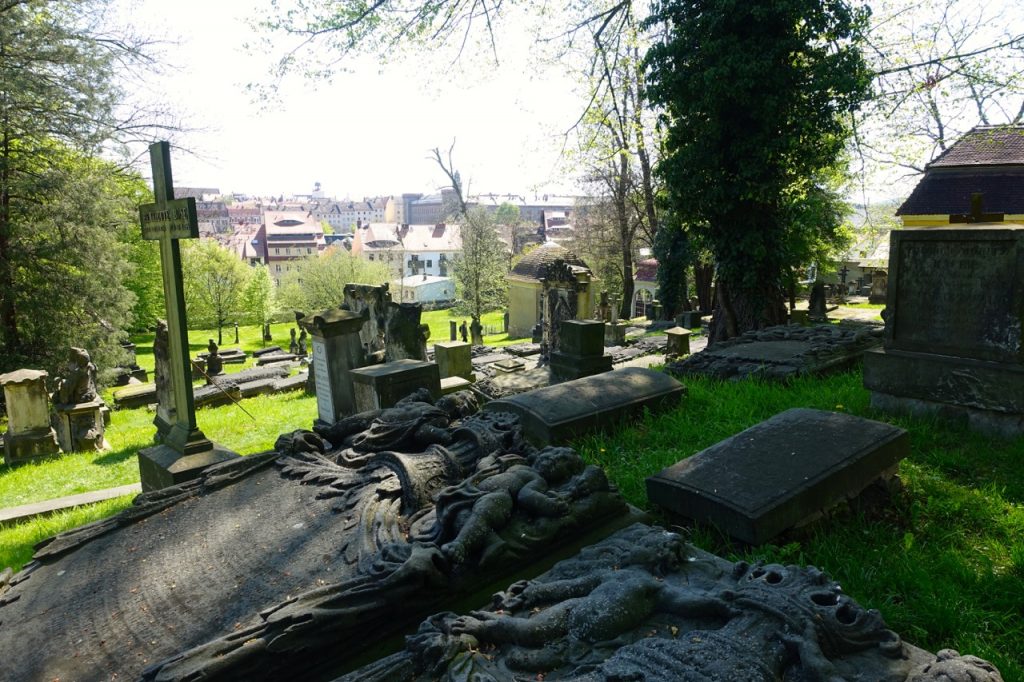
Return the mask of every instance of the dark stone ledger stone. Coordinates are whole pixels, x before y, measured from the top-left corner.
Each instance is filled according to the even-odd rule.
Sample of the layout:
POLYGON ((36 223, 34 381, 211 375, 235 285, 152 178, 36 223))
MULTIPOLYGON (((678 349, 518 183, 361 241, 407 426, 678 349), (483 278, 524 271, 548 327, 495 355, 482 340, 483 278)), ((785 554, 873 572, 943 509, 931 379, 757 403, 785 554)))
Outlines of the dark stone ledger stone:
POLYGON ((908 433, 894 426, 849 415, 809 409, 795 408, 781 413, 680 462, 647 479, 647 490, 650 501, 672 512, 702 523, 711 523, 733 537, 751 544, 760 544, 847 497, 853 497, 910 453, 908 433))

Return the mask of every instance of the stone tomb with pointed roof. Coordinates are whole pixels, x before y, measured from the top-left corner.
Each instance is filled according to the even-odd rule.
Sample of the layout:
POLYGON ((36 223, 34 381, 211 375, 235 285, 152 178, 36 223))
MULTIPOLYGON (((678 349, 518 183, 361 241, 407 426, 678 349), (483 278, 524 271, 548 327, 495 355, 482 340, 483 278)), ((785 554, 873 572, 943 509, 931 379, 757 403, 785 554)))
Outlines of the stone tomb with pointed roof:
POLYGON ((586 319, 592 316, 596 305, 594 278, 589 266, 573 252, 553 242, 547 242, 528 253, 517 263, 507 277, 509 284, 509 338, 521 338, 530 336, 535 325, 542 320, 542 297, 546 283, 550 285, 553 281, 571 278, 572 282, 563 282, 575 289, 575 319, 586 319))
POLYGON ((960 222, 1024 222, 1024 123, 994 126, 978 126, 967 133, 927 166, 925 174, 908 198, 897 211, 904 227, 929 227, 946 226, 960 222), (980 193, 983 202, 984 220, 970 221, 950 219, 957 214, 966 214, 972 208, 972 197, 980 193))

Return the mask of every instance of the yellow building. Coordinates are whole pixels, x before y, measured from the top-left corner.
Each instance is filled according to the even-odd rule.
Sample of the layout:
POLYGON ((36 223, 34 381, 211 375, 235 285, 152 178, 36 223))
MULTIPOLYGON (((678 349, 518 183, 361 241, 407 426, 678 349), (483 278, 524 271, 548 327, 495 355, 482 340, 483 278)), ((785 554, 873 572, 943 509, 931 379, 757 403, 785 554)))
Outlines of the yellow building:
POLYGON ((971 130, 927 166, 925 174, 906 201, 900 206, 896 213, 906 228, 948 226, 952 223, 981 222, 1024 222, 1024 124, 994 126, 979 126, 971 130), (981 206, 972 206, 972 195, 980 195, 981 206))
POLYGON ((514 338, 530 337, 534 327, 541 318, 541 294, 550 289, 572 289, 575 293, 576 309, 574 313, 575 319, 588 319, 593 316, 596 304, 594 279, 590 269, 577 255, 553 242, 546 242, 536 248, 521 259, 507 276, 509 284, 509 337, 514 338))

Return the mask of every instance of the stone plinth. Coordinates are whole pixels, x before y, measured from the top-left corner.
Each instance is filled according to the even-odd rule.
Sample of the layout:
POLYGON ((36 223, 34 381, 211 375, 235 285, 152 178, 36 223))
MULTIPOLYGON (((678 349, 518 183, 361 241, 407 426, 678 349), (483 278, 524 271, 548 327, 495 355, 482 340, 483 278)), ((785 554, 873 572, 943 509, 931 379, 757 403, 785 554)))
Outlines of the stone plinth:
POLYGON ((684 328, 691 329, 700 328, 702 324, 702 317, 700 311, 684 311, 678 315, 676 319, 679 326, 684 328))
POLYGON ((883 348, 864 355, 864 384, 872 393, 872 406, 888 411, 940 415, 945 418, 963 420, 976 430, 1012 438, 1024 434, 1024 354, 1021 341, 1024 304, 1024 225, 997 224, 963 228, 934 228, 891 232, 890 265, 885 316, 887 320, 883 348))
POLYGON ((198 452, 183 454, 171 446, 162 444, 139 451, 138 456, 142 489, 144 493, 159 490, 201 477, 211 466, 239 458, 239 454, 208 441, 209 446, 198 452))
POLYGON ((341 418, 356 411, 356 406, 350 370, 361 367, 365 364, 365 352, 360 339, 360 331, 366 319, 365 315, 335 308, 302 319, 298 323, 312 336, 313 360, 319 421, 331 425, 341 418))
POLYGON ((460 377, 471 382, 476 380, 472 365, 472 351, 471 344, 457 341, 441 342, 434 345, 434 359, 438 366, 441 378, 460 377))
POLYGON ((525 371, 525 361, 514 359, 508 359, 495 362, 490 365, 501 374, 508 374, 525 371))
POLYGON ((625 341, 625 333, 628 326, 626 322, 612 322, 606 324, 604 331, 604 342, 606 346, 621 346, 625 341))
POLYGON ((0 384, 3 388, 8 419, 8 429, 4 439, 5 462, 9 465, 53 455, 60 451, 55 433, 50 423, 48 398, 45 383, 48 372, 41 370, 24 369, 0 375, 0 384))
POLYGON ((104 435, 105 425, 103 409, 106 405, 99 399, 83 403, 54 406, 54 423, 59 444, 62 450, 66 452, 103 451, 111 448, 104 435))
POLYGON ((426 388, 435 399, 441 396, 441 387, 439 371, 437 363, 408 359, 395 361, 351 370, 350 374, 353 387, 356 413, 395 406, 398 401, 420 388, 426 388))
POLYGON ((899 461, 909 453, 909 437, 905 431, 894 426, 849 415, 800 408, 788 410, 696 454, 647 479, 648 500, 673 513, 694 521, 712 524, 733 537, 750 544, 762 544, 780 533, 813 517, 839 501, 856 495, 881 476, 893 473, 899 461))
POLYGON ((457 376, 440 379, 440 390, 442 395, 446 395, 460 391, 469 389, 472 384, 469 380, 457 376))
POLYGON ((689 341, 690 333, 689 329, 677 326, 666 330, 666 354, 680 356, 690 354, 690 348, 689 341))
POLYGON ((570 381, 491 401, 484 406, 485 411, 508 412, 518 415, 525 435, 538 445, 564 443, 579 435, 613 426, 621 420, 646 408, 653 409, 675 405, 685 395, 685 386, 664 373, 640 368, 627 368, 570 381))
POLYGON ((551 371, 560 379, 576 379, 608 371, 612 368, 612 357, 604 354, 604 322, 592 320, 563 320, 558 335, 559 348, 551 353, 550 360, 551 371))

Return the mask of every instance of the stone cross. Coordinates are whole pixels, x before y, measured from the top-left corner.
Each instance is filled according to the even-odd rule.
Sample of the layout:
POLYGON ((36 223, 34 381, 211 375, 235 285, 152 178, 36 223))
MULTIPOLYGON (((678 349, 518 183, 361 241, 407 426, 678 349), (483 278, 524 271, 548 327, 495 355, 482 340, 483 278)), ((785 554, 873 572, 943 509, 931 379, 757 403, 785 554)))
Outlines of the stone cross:
POLYGON ((150 145, 150 153, 156 203, 140 205, 139 210, 143 239, 160 241, 161 266, 169 335, 169 360, 175 421, 163 443, 183 455, 189 455, 213 448, 212 444, 199 429, 196 422, 191 367, 187 353, 188 347, 187 328, 179 240, 199 237, 195 198, 174 199, 172 177, 168 142, 162 141, 150 145))
POLYGON ((972 193, 971 198, 971 210, 969 214, 954 214, 950 215, 949 220, 950 224, 997 222, 1004 222, 1004 213, 983 213, 983 197, 982 193, 972 193))

